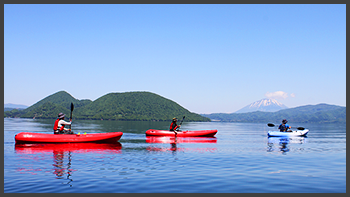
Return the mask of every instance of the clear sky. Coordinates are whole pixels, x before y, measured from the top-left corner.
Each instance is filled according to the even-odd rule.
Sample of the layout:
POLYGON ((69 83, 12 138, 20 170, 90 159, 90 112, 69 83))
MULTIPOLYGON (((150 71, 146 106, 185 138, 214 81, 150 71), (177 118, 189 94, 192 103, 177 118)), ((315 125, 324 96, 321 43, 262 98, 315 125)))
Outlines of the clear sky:
POLYGON ((190 111, 197 113, 232 113, 251 103, 266 97, 274 98, 289 107, 323 103, 346 106, 346 4, 284 4, 278 5, 266 4, 210 4, 206 5, 190 4, 139 5, 115 4, 108 5, 104 4, 47 4, 4 4, 4 103, 24 104, 29 106, 54 93, 63 90, 71 94, 74 98, 95 100, 106 94, 114 92, 147 91, 155 93, 174 101, 190 111))

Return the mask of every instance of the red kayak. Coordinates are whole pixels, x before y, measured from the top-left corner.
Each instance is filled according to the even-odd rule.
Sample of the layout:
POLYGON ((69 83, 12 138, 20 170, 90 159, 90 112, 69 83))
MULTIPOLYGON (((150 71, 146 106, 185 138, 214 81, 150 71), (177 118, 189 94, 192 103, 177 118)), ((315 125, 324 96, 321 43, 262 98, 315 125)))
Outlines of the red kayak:
MULTIPOLYGON (((178 131, 176 136, 179 137, 213 137, 217 132, 217 130, 199 130, 197 131, 178 131)), ((173 131, 165 130, 160 130, 150 129, 146 131, 146 136, 175 136, 175 134, 173 131)))
POLYGON ((116 142, 120 139, 123 134, 122 132, 99 133, 87 134, 54 134, 38 133, 26 132, 22 132, 15 135, 15 139, 16 143, 76 143, 97 142, 104 142, 111 143, 116 142))

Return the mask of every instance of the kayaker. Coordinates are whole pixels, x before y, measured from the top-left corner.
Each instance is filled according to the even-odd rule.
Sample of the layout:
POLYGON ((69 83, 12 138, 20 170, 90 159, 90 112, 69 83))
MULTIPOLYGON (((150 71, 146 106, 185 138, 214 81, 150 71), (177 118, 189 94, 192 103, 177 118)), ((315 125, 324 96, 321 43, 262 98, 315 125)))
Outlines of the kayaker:
POLYGON ((176 129, 180 128, 181 126, 182 125, 177 125, 176 121, 177 123, 177 119, 178 118, 174 117, 170 126, 170 131, 174 131, 176 135, 177 133, 176 129))
POLYGON ((291 128, 292 127, 287 124, 288 121, 285 119, 283 119, 282 122, 283 123, 279 125, 280 132, 287 132, 289 128, 290 130, 291 128))
POLYGON ((70 119, 70 122, 68 122, 64 121, 65 115, 66 114, 60 113, 59 113, 57 118, 54 124, 53 131, 54 129, 54 134, 75 134, 70 130, 72 129, 68 129, 64 128, 66 124, 67 125, 71 125, 72 121, 72 119, 70 119))

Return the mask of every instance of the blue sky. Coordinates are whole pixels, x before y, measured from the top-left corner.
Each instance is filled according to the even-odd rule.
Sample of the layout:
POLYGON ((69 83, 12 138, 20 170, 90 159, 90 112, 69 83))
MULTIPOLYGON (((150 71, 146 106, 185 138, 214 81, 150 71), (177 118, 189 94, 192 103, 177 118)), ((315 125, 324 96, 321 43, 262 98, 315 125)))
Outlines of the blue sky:
POLYGON ((192 112, 199 113, 232 113, 251 103, 266 97, 273 98, 291 108, 304 105, 324 103, 346 106, 346 4, 340 4, 263 4, 255 5, 250 4, 168 5, 86 4, 65 5, 61 4, 30 4, 26 5, 14 4, 4 4, 4 103, 31 105, 50 95, 62 90, 66 91, 77 99, 88 99, 95 100, 104 95, 113 92, 147 91, 155 93, 174 101, 192 112))

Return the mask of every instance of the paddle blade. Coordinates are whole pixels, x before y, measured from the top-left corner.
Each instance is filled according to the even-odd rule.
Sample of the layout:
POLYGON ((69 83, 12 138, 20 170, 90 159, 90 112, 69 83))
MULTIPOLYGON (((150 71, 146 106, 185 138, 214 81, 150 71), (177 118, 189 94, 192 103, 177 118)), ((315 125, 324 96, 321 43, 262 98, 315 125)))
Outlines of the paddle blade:
POLYGON ((75 110, 74 109, 74 106, 72 102, 71 104, 71 111, 75 110))
POLYGON ((296 128, 299 130, 304 130, 306 128, 300 127, 296 128))
POLYGON ((271 123, 266 124, 270 127, 274 127, 275 125, 272 123, 271 123))

